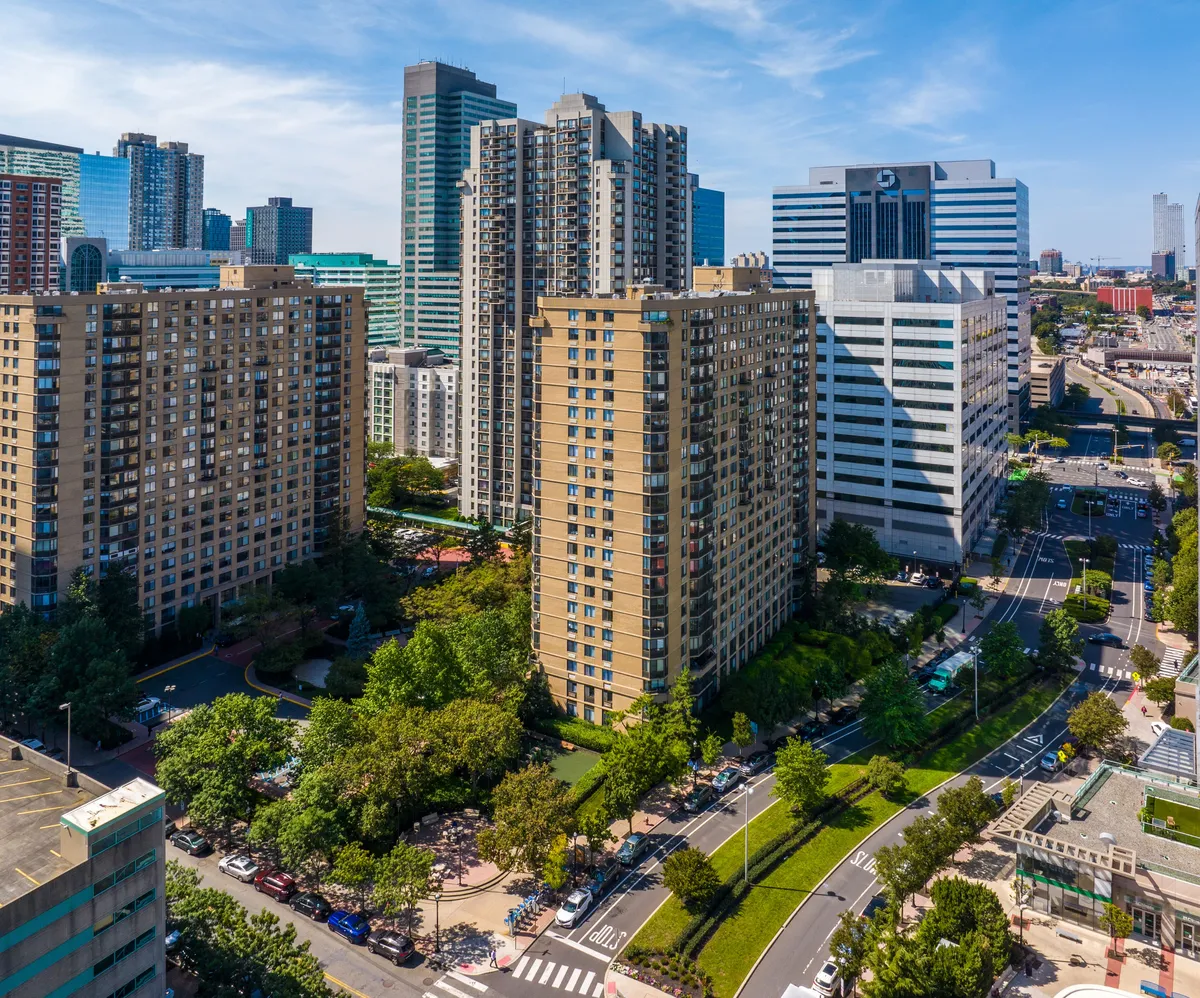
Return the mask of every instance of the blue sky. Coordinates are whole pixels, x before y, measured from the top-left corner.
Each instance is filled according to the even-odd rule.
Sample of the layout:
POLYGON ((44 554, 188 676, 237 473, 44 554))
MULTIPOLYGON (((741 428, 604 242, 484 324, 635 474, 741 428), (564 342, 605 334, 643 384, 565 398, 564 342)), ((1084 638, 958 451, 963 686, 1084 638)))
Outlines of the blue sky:
POLYGON ((771 186, 806 181, 809 165, 939 158, 992 158, 1000 176, 1018 176, 1030 187, 1032 252, 1054 245, 1070 260, 1100 255, 1128 263, 1149 262, 1152 192, 1163 191, 1184 204, 1189 246, 1200 177, 1200 122, 1196 94, 1200 4, 1183 0, 1153 3, 891 0, 807 3, 764 0, 646 0, 600 4, 424 0, 58 0, 52 4, 0 0, 0 18, 28 28, 0 64, 0 130, 109 152, 121 131, 143 131, 186 142, 206 156, 206 203, 234 213, 277 193, 315 207, 315 249, 366 251, 395 258, 399 249, 400 103, 404 64, 435 57, 467 66, 517 104, 522 117, 538 119, 563 90, 592 92, 611 109, 638 109, 649 119, 688 126, 690 168, 727 195, 727 253, 769 248, 771 186))

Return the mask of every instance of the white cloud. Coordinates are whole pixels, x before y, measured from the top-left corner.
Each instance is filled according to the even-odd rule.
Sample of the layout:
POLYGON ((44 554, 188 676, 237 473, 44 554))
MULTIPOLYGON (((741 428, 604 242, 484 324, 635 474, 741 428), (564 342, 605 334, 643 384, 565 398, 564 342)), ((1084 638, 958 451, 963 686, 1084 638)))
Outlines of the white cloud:
POLYGON ((954 123, 965 115, 980 111, 984 104, 982 88, 990 74, 990 57, 986 49, 973 45, 947 57, 940 57, 925 67, 916 85, 897 79, 883 81, 879 86, 881 92, 896 94, 895 98, 882 104, 873 115, 874 122, 881 126, 912 132, 948 144, 960 144, 969 138, 966 134, 954 128, 954 123))

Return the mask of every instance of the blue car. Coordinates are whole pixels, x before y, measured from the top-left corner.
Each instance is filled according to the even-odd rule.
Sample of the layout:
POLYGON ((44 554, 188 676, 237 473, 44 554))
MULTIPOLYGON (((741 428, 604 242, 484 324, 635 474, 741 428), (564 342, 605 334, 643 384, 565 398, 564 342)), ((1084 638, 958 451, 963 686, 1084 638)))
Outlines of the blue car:
POLYGON ((361 944, 365 942, 371 930, 370 922, 360 913, 354 913, 343 910, 335 910, 329 915, 327 923, 330 930, 341 935, 354 943, 361 944))
POLYGON ((1155 591, 1155 587, 1152 581, 1148 580, 1144 582, 1144 592, 1148 593, 1152 593, 1155 591))

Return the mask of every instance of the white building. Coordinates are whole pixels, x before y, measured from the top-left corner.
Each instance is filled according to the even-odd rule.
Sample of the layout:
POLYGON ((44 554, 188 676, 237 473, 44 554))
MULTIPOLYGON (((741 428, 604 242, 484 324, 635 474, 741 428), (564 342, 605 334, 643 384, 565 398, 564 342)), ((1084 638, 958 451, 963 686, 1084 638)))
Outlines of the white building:
POLYGON ((397 455, 412 451, 432 458, 457 458, 457 412, 458 366, 436 350, 389 348, 372 349, 368 365, 368 382, 371 395, 368 413, 368 434, 371 441, 392 443, 397 455))
POLYGON ((1186 245, 1184 233, 1183 212, 1183 203, 1169 203, 1166 193, 1152 194, 1153 214, 1153 240, 1152 253, 1171 252, 1175 254, 1176 274, 1186 269, 1186 245))
POLYGON ((1016 178, 997 178, 995 164, 990 159, 823 167, 810 168, 808 185, 775 187, 772 197, 775 287, 811 287, 815 270, 840 262, 857 262, 865 259, 936 260, 944 266, 983 268, 994 271, 997 291, 1007 299, 1007 365, 1008 415, 1010 430, 1018 433, 1020 416, 1028 410, 1031 354, 1028 293, 1030 253, 1028 187, 1016 178))
POLYGON ((963 565, 985 527, 1003 481, 1007 459, 1005 367, 1006 302, 991 271, 947 268, 931 261, 867 261, 813 270, 812 280, 818 311, 817 402, 817 487, 819 528, 839 519, 869 525, 889 554, 922 564, 963 565))
POLYGON ((364 291, 363 299, 368 303, 367 344, 369 348, 400 345, 402 285, 403 275, 402 267, 364 253, 310 253, 290 255, 289 260, 297 275, 312 281, 316 285, 360 286, 364 291))

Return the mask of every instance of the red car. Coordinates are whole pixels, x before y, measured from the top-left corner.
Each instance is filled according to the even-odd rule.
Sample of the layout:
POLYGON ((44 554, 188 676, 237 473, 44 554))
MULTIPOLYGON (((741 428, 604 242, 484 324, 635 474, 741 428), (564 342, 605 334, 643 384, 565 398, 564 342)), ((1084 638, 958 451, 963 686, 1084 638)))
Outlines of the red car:
POLYGON ((296 890, 296 884, 294 878, 285 872, 274 870, 265 870, 259 872, 254 879, 254 889, 259 892, 268 894, 280 902, 287 903, 296 890))

